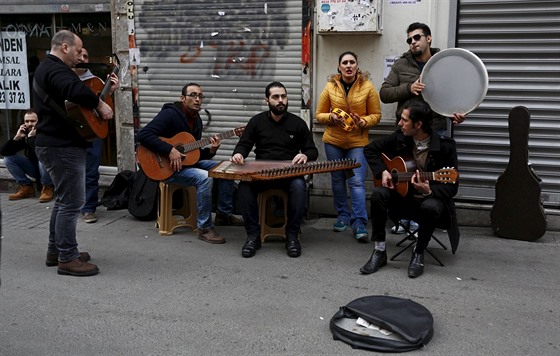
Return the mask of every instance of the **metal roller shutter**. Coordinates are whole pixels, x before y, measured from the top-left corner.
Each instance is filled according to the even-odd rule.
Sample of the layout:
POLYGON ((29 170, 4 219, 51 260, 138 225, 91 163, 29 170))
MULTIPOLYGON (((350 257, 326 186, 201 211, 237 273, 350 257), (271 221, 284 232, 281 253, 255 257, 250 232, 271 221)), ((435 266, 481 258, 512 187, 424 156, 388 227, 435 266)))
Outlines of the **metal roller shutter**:
POLYGON ((493 202, 496 179, 503 173, 509 160, 508 113, 515 106, 524 105, 531 111, 531 119, 529 139, 529 159, 535 171, 542 180, 542 197, 545 207, 559 209, 560 203, 560 2, 553 0, 508 0, 483 1, 479 0, 460 0, 458 12, 457 46, 474 52, 483 60, 489 72, 489 88, 487 96, 479 108, 469 115, 468 119, 455 129, 454 136, 457 141, 461 170, 461 188, 458 198, 472 201, 493 202))
MULTIPOLYGON (((298 112, 301 100, 302 72, 301 64, 302 32, 302 0, 279 0, 273 1, 241 0, 208 1, 204 0, 163 2, 142 0, 134 3, 135 15, 136 41, 141 57, 138 76, 140 117, 141 124, 146 124, 158 113, 164 103, 178 101, 182 86, 190 82, 201 84, 206 97, 202 107, 211 113, 211 123, 205 130, 205 137, 241 126, 257 113, 268 109, 264 101, 264 88, 272 81, 280 81, 287 87, 291 112, 298 112)), ((225 140, 215 159, 228 159, 237 141, 236 139, 225 140)), ((203 109, 200 114, 205 122, 208 118, 203 109)))
POLYGON ((91 1, 93 0, 75 0, 71 1, 63 0, 52 0, 48 1, 40 0, 3 0, 0 6, 0 13, 24 14, 35 13, 39 14, 58 13, 79 13, 88 12, 92 13, 99 12, 107 12, 111 11, 111 5, 109 0, 91 1))

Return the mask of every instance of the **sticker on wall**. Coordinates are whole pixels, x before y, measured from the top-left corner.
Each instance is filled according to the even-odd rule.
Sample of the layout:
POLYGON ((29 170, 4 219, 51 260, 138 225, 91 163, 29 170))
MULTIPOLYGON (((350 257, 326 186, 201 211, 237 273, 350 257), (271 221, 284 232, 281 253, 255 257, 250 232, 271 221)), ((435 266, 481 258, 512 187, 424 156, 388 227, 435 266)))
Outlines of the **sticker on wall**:
POLYGON ((129 51, 130 65, 138 65, 141 63, 140 58, 140 52, 139 48, 129 48, 129 51))

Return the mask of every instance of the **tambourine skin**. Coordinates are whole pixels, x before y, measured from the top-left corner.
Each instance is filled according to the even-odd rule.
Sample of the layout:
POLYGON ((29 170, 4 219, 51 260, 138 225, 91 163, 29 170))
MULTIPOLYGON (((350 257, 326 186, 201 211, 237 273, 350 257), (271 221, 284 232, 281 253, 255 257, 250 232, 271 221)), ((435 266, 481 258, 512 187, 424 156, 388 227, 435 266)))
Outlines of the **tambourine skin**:
POLYGON ((441 51, 432 56, 423 69, 420 80, 425 84, 422 94, 423 98, 431 107, 433 111, 445 116, 451 117, 455 113, 466 114, 477 108, 485 98, 488 88, 488 74, 485 66, 481 59, 468 50, 460 48, 450 48, 441 51))
POLYGON ((337 108, 334 108, 331 112, 342 118, 344 121, 340 123, 340 126, 346 131, 352 131, 357 126, 356 123, 352 117, 347 113, 341 109, 337 108))

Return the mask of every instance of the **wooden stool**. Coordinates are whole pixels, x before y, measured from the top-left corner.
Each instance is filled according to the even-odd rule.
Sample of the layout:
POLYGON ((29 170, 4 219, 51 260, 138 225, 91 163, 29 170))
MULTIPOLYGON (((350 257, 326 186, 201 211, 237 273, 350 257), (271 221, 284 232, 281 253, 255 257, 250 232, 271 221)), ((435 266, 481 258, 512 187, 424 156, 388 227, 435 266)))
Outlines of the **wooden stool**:
POLYGON ((286 239, 285 230, 287 222, 288 196, 284 190, 278 189, 269 189, 258 194, 259 218, 259 222, 261 234, 261 241, 264 242, 267 236, 280 236, 286 239), (272 205, 269 200, 274 197, 282 198, 284 205, 284 219, 273 216, 272 205))
POLYGON ((174 228, 186 226, 191 227, 193 231, 197 231, 197 210, 196 187, 192 186, 187 187, 171 183, 159 182, 159 194, 157 224, 160 235, 172 235, 174 228), (173 196, 175 191, 182 190, 182 206, 177 208, 173 208, 173 196))

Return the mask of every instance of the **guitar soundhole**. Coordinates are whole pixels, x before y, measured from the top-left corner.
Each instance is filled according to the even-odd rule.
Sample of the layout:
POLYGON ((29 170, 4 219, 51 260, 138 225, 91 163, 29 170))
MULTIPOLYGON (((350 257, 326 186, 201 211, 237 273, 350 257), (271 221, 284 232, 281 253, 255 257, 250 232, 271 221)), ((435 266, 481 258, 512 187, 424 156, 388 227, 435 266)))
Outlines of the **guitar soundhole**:
POLYGON ((397 185, 399 183, 398 176, 398 171, 397 169, 393 169, 392 171, 391 169, 391 172, 393 184, 397 185))
POLYGON ((183 154, 185 153, 185 149, 183 145, 177 145, 179 146, 175 146, 175 147, 179 152, 183 154))

